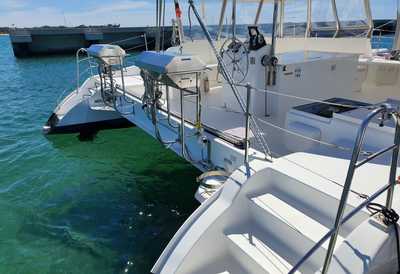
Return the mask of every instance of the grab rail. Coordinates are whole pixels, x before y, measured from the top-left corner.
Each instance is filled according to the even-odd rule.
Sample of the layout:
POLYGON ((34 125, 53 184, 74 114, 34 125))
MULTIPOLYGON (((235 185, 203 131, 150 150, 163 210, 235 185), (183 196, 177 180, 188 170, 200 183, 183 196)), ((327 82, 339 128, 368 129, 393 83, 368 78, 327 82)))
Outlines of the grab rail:
POLYGON ((346 178, 337 213, 334 226, 328 233, 317 242, 289 272, 289 274, 294 274, 301 266, 307 260, 330 238, 330 240, 323 267, 321 274, 327 273, 331 262, 340 227, 371 202, 387 190, 386 207, 391 210, 393 197, 394 187, 396 183, 396 174, 400 143, 400 123, 399 114, 390 104, 384 104, 372 111, 363 121, 359 129, 356 141, 354 147, 346 178), (344 212, 354 175, 356 169, 389 151, 392 150, 391 168, 390 169, 389 183, 373 194, 367 199, 343 218, 344 212), (361 161, 358 161, 365 137, 366 131, 372 119, 379 115, 381 114, 381 125, 382 127, 385 119, 390 116, 395 121, 395 131, 394 144, 373 154, 361 161))

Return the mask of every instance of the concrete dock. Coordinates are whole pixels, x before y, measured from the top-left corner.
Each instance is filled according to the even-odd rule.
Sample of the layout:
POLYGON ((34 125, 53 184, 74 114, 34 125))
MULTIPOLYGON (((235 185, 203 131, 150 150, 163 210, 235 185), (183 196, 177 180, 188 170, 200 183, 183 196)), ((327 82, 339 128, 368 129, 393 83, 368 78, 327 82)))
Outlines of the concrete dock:
MULTIPOLYGON (((40 28, 10 28, 9 33, 15 57, 27 57, 37 55, 61 54, 74 53, 80 48, 88 48, 91 44, 106 43, 114 43, 128 50, 144 50, 146 41, 149 48, 154 48, 157 31, 155 27, 77 27, 73 28, 63 27, 42 27, 40 28)), ((165 27, 164 34, 164 47, 168 47, 171 45, 172 27, 165 27)))

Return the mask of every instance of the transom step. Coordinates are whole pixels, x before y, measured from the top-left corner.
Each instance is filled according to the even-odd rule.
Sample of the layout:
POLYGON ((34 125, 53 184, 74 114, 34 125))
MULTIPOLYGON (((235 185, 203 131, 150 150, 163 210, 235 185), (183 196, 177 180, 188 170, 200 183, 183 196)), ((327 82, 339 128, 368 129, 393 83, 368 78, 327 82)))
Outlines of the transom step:
POLYGON ((227 235, 227 238, 238 248, 244 253, 254 260, 258 265, 268 273, 274 274, 275 273, 288 273, 293 266, 269 247, 261 240, 251 233, 245 234, 233 234, 227 235))
MULTIPOLYGON (((303 235, 315 243, 317 242, 324 236, 329 232, 329 229, 322 224, 293 207, 272 194, 268 193, 263 195, 252 198, 251 197, 251 201, 259 207, 264 210, 290 227, 299 234, 303 235)), ((337 241, 337 247, 343 242, 343 238, 339 235, 337 241)), ((328 244, 329 244, 327 240, 323 245, 323 249, 327 249, 328 244)))

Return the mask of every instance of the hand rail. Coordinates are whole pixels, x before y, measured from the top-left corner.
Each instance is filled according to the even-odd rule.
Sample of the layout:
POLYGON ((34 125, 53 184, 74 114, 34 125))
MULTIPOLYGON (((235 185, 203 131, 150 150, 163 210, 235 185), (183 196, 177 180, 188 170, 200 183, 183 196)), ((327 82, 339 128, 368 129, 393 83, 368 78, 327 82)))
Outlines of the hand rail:
POLYGON ((303 257, 289 272, 289 274, 293 274, 300 268, 302 264, 310 258, 322 245, 326 241, 330 238, 329 244, 322 271, 321 273, 323 274, 327 273, 331 262, 340 227, 350 219, 358 212, 381 194, 387 191, 387 197, 386 206, 389 210, 392 206, 392 204, 394 187, 396 183, 396 174, 400 143, 400 123, 399 114, 390 104, 384 104, 371 112, 363 121, 359 129, 348 170, 335 221, 334 227, 311 248, 303 257), (356 169, 366 163, 382 155, 392 149, 392 158, 390 172, 389 183, 367 199, 343 218, 344 212, 354 175, 356 169), (365 137, 366 131, 371 120, 380 114, 382 119, 381 124, 383 127, 384 118, 389 116, 395 121, 395 129, 394 144, 387 148, 383 149, 363 160, 359 162, 359 157, 365 137))

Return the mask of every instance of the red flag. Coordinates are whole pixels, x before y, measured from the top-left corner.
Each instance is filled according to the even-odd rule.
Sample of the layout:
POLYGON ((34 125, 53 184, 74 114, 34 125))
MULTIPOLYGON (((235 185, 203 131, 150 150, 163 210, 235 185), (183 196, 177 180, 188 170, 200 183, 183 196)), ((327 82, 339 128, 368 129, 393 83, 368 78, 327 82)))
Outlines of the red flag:
POLYGON ((182 12, 179 5, 178 1, 175 1, 175 8, 176 16, 177 18, 181 18, 182 12))

